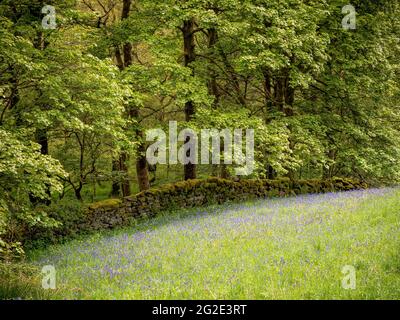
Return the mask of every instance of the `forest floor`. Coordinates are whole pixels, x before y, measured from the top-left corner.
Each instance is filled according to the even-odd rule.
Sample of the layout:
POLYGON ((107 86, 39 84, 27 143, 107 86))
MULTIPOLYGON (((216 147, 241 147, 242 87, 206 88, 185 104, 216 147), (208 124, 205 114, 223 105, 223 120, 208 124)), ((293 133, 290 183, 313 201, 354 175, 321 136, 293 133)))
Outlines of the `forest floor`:
POLYGON ((39 266, 54 265, 56 269, 57 290, 52 294, 52 298, 69 299, 383 299, 400 299, 400 191, 396 189, 372 189, 368 190, 264 200, 242 204, 232 204, 168 213, 152 219, 141 221, 134 227, 98 234, 30 253, 32 261, 39 266))

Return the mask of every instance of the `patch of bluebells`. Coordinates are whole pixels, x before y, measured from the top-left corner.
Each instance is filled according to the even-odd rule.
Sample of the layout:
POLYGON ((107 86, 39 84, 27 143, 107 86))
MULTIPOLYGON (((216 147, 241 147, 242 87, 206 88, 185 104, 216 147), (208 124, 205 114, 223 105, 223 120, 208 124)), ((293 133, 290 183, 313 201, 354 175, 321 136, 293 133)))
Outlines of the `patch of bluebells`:
MULTIPOLYGON (((364 201, 373 197, 379 197, 392 193, 393 189, 383 188, 347 192, 303 195, 292 197, 260 200, 253 202, 238 204, 231 204, 221 207, 203 208, 187 216, 170 220, 164 224, 151 226, 146 230, 134 230, 102 238, 88 239, 57 248, 52 254, 36 261, 39 265, 53 264, 60 272, 62 281, 68 282, 68 278, 78 275, 86 289, 95 288, 99 280, 115 283, 120 290, 129 287, 136 286, 144 290, 154 290, 161 282, 170 286, 189 285, 191 281, 191 275, 204 269, 227 268, 217 255, 204 262, 202 258, 206 250, 223 249, 224 242, 235 241, 246 243, 248 239, 257 239, 260 243, 272 241, 276 249, 283 248, 291 245, 293 241, 303 241, 314 248, 313 253, 317 255, 330 251, 330 246, 322 246, 311 238, 319 233, 332 233, 331 217, 336 212, 342 210, 353 210, 364 201), (289 227, 295 234, 295 239, 288 239, 278 231, 289 227), (184 271, 180 277, 172 277, 174 266, 184 271), (320 226, 315 235, 305 232, 311 226, 320 226), (189 255, 198 262, 193 264, 187 263, 186 259, 189 255)), ((256 265, 268 265, 277 266, 279 274, 283 274, 284 268, 292 263, 283 256, 270 257, 271 253, 244 247, 242 252, 232 252, 233 256, 242 254, 256 261, 256 265)), ((311 254, 306 251, 301 257, 300 264, 312 265, 314 262, 311 254)), ((242 261, 240 266, 231 266, 238 273, 246 271, 246 261, 242 261)), ((230 279, 236 278, 231 275, 230 279)))

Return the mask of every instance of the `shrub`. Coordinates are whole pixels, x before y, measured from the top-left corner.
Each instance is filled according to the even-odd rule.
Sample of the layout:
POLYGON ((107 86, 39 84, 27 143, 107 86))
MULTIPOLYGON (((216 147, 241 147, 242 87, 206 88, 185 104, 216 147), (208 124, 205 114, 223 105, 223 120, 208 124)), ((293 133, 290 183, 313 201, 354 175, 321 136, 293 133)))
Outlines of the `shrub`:
POLYGON ((34 208, 31 202, 46 202, 49 198, 52 191, 62 191, 62 185, 60 177, 65 177, 65 173, 58 161, 43 155, 39 152, 40 148, 38 144, 29 142, 22 130, 19 134, 9 132, 0 127, 0 148, 1 152, 0 163, 0 260, 8 260, 23 255, 21 243, 25 236, 27 229, 34 227, 50 228, 56 226, 56 221, 50 218, 39 208, 34 208))
POLYGON ((72 238, 85 231, 81 226, 85 223, 86 215, 86 211, 84 206, 79 201, 63 200, 44 208, 48 216, 58 222, 58 225, 52 228, 37 227, 28 229, 25 235, 25 247, 38 247, 47 245, 47 244, 63 242, 67 239, 72 238))

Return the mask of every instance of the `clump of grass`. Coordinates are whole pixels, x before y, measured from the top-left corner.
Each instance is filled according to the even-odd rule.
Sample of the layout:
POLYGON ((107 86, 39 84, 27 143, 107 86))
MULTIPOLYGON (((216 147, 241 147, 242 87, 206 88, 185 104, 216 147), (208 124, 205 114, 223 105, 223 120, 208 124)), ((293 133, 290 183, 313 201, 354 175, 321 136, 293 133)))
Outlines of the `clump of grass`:
POLYGON ((25 300, 32 299, 36 300, 41 299, 50 299, 52 294, 52 293, 43 289, 41 281, 42 278, 40 269, 36 266, 31 264, 19 262, 17 263, 12 263, 4 262, 0 264, 0 300, 13 299, 21 299, 25 300))
POLYGON ((400 299, 399 237, 400 225, 400 191, 396 189, 373 189, 369 190, 264 200, 240 204, 232 204, 187 210, 159 216, 154 219, 141 221, 135 227, 94 235, 30 254, 37 265, 53 264, 56 268, 58 282, 74 290, 57 292, 57 297, 71 299, 400 299), (356 274, 356 289, 346 289, 342 287, 343 267, 349 265, 355 268, 356 274))

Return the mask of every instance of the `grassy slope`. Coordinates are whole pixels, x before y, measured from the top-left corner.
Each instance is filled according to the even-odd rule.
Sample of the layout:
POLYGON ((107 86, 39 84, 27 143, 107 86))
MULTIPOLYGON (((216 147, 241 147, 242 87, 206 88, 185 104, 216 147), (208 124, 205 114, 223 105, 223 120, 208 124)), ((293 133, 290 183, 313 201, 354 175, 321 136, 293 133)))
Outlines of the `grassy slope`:
POLYGON ((338 194, 314 195, 283 199, 266 200, 239 205, 229 205, 205 208, 161 216, 151 220, 141 222, 133 228, 105 233, 51 248, 44 252, 35 252, 32 258, 40 265, 53 264, 57 267, 58 284, 61 289, 53 296, 57 298, 132 299, 295 299, 337 299, 354 298, 365 299, 400 299, 400 191, 391 189, 359 191, 338 194), (342 288, 342 267, 349 264, 356 268, 356 290, 346 290, 342 288))

